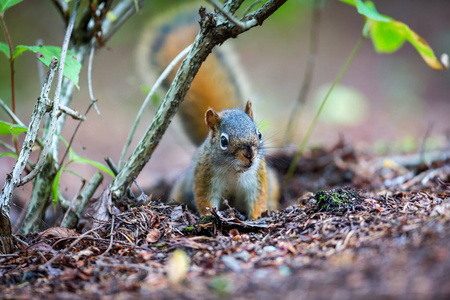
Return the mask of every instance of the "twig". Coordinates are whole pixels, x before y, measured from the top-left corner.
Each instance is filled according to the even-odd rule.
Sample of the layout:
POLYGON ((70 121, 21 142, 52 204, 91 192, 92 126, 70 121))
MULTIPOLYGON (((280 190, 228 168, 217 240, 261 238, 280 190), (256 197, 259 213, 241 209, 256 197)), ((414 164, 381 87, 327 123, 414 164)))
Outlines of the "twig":
MULTIPOLYGON (((36 55, 38 59, 35 61, 37 61, 37 65, 40 82, 41 87, 44 83, 45 79, 45 66, 39 59, 42 54, 39 51, 36 55)), ((43 41, 42 39, 38 39, 36 43, 37 46, 43 46, 43 41)))
POLYGON ((63 0, 52 0, 52 1, 57 8, 61 14, 66 25, 68 25, 67 24, 69 20, 69 8, 68 3, 63 0))
POLYGON ((177 55, 161 74, 147 95, 138 113, 132 126, 124 146, 119 162, 118 169, 121 169, 123 166, 127 152, 137 128, 145 109, 156 91, 161 85, 175 67, 186 55, 190 50, 192 45, 189 45, 177 55))
POLYGON ((13 111, 9 109, 9 108, 0 97, 0 105, 5 111, 12 120, 16 123, 22 126, 26 126, 25 125, 17 116, 13 111))
POLYGON ((307 63, 305 69, 303 81, 299 95, 297 100, 291 113, 287 128, 286 135, 286 139, 288 143, 290 143, 294 134, 294 131, 297 126, 298 122, 297 120, 300 118, 301 110, 304 106, 306 102, 309 92, 314 73, 315 65, 317 59, 318 45, 319 30, 321 17, 322 7, 322 0, 314 0, 314 7, 312 13, 312 17, 310 35, 310 45, 307 63))
POLYGON ((106 157, 105 160, 105 161, 107 164, 109 168, 113 173, 115 175, 119 174, 117 173, 119 172, 117 167, 110 157, 106 157))
MULTIPOLYGON (((60 139, 57 137, 61 135, 65 122, 65 115, 63 114, 57 121, 57 125, 49 155, 43 168, 46 172, 41 172, 35 179, 27 213, 20 229, 21 233, 26 233, 38 230, 41 222, 42 221, 34 216, 44 214, 48 204, 47 200, 50 196, 52 190, 48 188, 52 183, 57 172, 58 167, 60 139)), ((86 32, 87 24, 92 17, 92 11, 87 10, 83 13, 86 15, 87 23, 82 23, 84 16, 81 16, 73 35, 70 50, 74 52, 77 60, 82 64, 87 56, 92 44, 92 40, 96 39, 92 32, 86 32)), ((118 18, 114 20, 107 18, 102 18, 101 30, 103 33, 103 42, 120 26, 118 21, 127 19, 123 15, 127 13, 126 7, 133 6, 133 11, 135 2, 137 1, 141 4, 141 0, 120 0, 111 12, 118 18)), ((75 89, 74 84, 69 80, 65 78, 61 91, 60 105, 70 106, 75 89)), ((50 120, 46 120, 45 128, 49 128, 50 120)))
POLYGON ((97 261, 95 265, 99 267, 103 267, 120 268, 131 268, 140 269, 150 273, 151 271, 152 273, 153 269, 149 267, 141 266, 143 265, 133 264, 114 264, 104 263, 100 261, 97 261))
POLYGON ((88 63, 88 74, 87 72, 88 87, 90 98, 91 103, 93 106, 97 114, 100 115, 100 112, 96 104, 96 103, 98 100, 94 96, 92 84, 92 70, 93 60, 95 52, 95 48, 93 44, 92 43, 88 63))
POLYGON ((4 15, 0 13, 0 20, 3 27, 10 53, 9 57, 10 67, 10 72, 11 92, 11 108, 13 113, 15 114, 16 110, 15 95, 15 91, 14 70, 14 60, 13 53, 14 55, 12 44, 11 37, 9 33, 4 19, 4 15))
POLYGON ((75 241, 71 243, 69 247, 66 248, 53 257, 44 264, 43 265, 38 267, 40 269, 44 269, 50 266, 55 261, 60 258, 64 255, 79 242, 85 237, 90 234, 90 233, 100 229, 100 228, 104 227, 104 224, 87 231, 78 237, 75 241))
POLYGON ((70 108, 63 105, 59 105, 59 116, 61 113, 65 113, 65 114, 70 116, 74 119, 76 120, 85 121, 86 119, 86 117, 85 116, 80 114, 79 112, 75 111, 70 108))
POLYGON ((247 16, 247 15, 254 7, 255 6, 260 3, 264 1, 261 0, 258 0, 254 2, 244 11, 243 15, 244 17, 247 16))
POLYGON ((57 125, 57 121, 59 110, 59 102, 60 97, 63 78, 63 74, 67 52, 71 35, 72 33, 78 10, 80 2, 80 0, 76 0, 73 8, 72 15, 69 22, 62 47, 61 55, 61 59, 59 64, 58 73, 57 83, 54 97, 53 102, 53 106, 52 110, 50 114, 51 118, 50 126, 44 141, 44 147, 36 165, 34 169, 26 176, 20 181, 20 185, 22 185, 33 179, 41 170, 45 162, 51 146, 56 129, 57 125))
POLYGON ((114 14, 118 18, 114 21, 110 21, 107 17, 102 25, 103 37, 103 42, 107 42, 112 35, 122 26, 125 21, 133 15, 136 11, 136 2, 140 9, 143 5, 143 0, 123 0, 117 4, 112 11, 113 16, 114 14))
POLYGON ((113 233, 114 229, 115 217, 116 216, 112 215, 111 227, 110 232, 110 242, 107 248, 104 253, 98 256, 100 257, 105 256, 110 250, 112 247, 113 242, 114 238, 114 234, 113 233))
POLYGON ((238 20, 223 7, 215 0, 206 0, 209 2, 219 11, 223 14, 224 17, 230 21, 230 22, 244 30, 248 29, 256 25, 256 20, 253 19, 249 21, 245 22, 238 20))
POLYGON ((61 221, 61 225, 62 227, 66 227, 62 225, 63 223, 64 225, 66 221, 70 212, 71 212, 74 205, 76 201, 80 196, 80 194, 84 187, 86 183, 86 180, 82 180, 81 186, 76 194, 72 199, 70 202, 70 204, 66 203, 69 201, 61 201, 61 198, 60 201, 61 207, 66 211, 61 221))
POLYGON ((82 213, 86 205, 100 185, 104 178, 101 172, 97 171, 93 176, 89 182, 88 186, 82 191, 80 195, 77 199, 76 207, 76 211, 73 211, 72 208, 69 208, 67 218, 61 222, 61 227, 71 228, 75 228, 78 222, 82 215, 82 213))
POLYGON ((41 92, 41 97, 39 97, 32 116, 23 144, 21 151, 12 171, 7 178, 4 184, 0 200, 0 205, 2 208, 3 213, 9 216, 12 194, 14 190, 21 182, 20 176, 24 169, 27 161, 32 151, 33 146, 37 136, 41 121, 50 104, 48 102, 48 94, 56 71, 57 63, 57 59, 55 57, 50 64, 46 80, 41 92))
MULTIPOLYGON (((13 113, 15 114, 16 112, 15 89, 14 66, 14 62, 15 60, 13 56, 13 49, 12 44, 11 37, 9 34, 8 29, 5 22, 3 14, 0 14, 0 20, 3 27, 9 49, 10 55, 9 54, 10 72, 11 96, 11 108, 13 113)), ((19 154, 19 149, 17 136, 13 136, 13 141, 16 153, 19 154)), ((13 123, 15 122, 13 118, 13 123)))

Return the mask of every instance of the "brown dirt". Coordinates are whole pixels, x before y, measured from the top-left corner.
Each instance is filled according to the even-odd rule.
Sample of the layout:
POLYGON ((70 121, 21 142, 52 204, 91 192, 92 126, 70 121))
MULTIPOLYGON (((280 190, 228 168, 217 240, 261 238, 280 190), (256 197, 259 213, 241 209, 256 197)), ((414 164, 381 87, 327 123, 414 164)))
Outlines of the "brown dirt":
MULTIPOLYGON (((450 297, 450 207, 449 194, 450 168, 448 159, 436 159, 426 165, 414 156, 379 158, 356 153, 350 146, 340 143, 330 150, 317 149, 306 154, 300 162, 295 177, 284 191, 283 210, 269 212, 257 221, 244 220, 231 209, 222 212, 212 211, 212 216, 201 218, 181 206, 148 199, 140 204, 125 204, 109 222, 102 223, 99 228, 85 233, 54 227, 38 234, 17 237, 18 251, 11 255, 0 256, 0 293, 4 299, 29 299, 36 298, 63 299, 102 298, 106 299, 153 298, 210 299, 225 298, 248 299, 347 299, 351 298, 386 299, 442 299, 450 297)), ((291 155, 285 154, 273 159, 279 171, 283 172, 291 155)))

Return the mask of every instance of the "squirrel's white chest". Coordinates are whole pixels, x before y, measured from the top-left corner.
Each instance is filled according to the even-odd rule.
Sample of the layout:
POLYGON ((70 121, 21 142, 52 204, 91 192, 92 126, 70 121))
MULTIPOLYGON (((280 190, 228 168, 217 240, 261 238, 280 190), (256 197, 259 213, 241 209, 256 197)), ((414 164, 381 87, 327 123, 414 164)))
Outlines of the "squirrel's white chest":
POLYGON ((213 206, 223 208, 223 199, 227 200, 231 206, 236 208, 240 211, 247 212, 249 208, 253 206, 253 202, 256 201, 258 190, 258 178, 257 176, 258 166, 255 165, 246 172, 234 174, 225 174, 217 176, 212 180, 212 193, 211 202, 213 206))

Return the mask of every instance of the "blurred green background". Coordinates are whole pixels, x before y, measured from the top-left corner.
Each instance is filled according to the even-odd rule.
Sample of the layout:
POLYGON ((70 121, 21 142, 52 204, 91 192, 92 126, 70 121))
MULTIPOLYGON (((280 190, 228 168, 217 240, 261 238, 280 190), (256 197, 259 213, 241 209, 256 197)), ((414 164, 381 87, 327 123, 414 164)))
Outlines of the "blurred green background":
MULTIPOLYGON (((384 152, 390 150, 414 150, 421 142, 428 128, 432 128, 432 135, 442 143, 450 128, 448 119, 450 115, 450 73, 435 71, 428 67, 411 45, 407 44, 399 51, 390 55, 375 54, 371 41, 366 40, 330 101, 311 140, 311 145, 330 145, 336 142, 340 134, 357 147, 384 152)), ((268 140, 275 148, 285 141, 285 125, 300 90, 308 54, 311 19, 311 1, 290 0, 261 26, 226 42, 233 43, 254 92, 255 110, 268 140)), ((187 1, 147 1, 143 10, 124 25, 103 49, 96 52, 93 69, 93 84, 101 115, 91 111, 76 137, 73 149, 81 156, 99 161, 108 155, 117 161, 130 127, 145 96, 141 90, 152 83, 142 81, 137 74, 135 51, 142 29, 151 18, 162 13, 167 9, 187 1)), ((335 0, 329 0, 323 9, 320 31, 318 58, 308 104, 302 116, 298 130, 293 137, 295 143, 300 140, 313 117, 326 91, 344 63, 360 35, 364 21, 354 8, 335 0)), ((417 0, 375 0, 378 11, 405 23, 427 40, 437 56, 450 51, 450 0, 421 1, 417 0)), ((63 22, 51 1, 34 1, 28 0, 7 11, 5 18, 14 44, 34 45, 41 38, 45 44, 61 46, 64 33, 63 22)), ((175 123, 164 138, 154 157, 138 179, 142 187, 150 187, 163 178, 172 180, 187 167, 195 150, 177 129, 175 123)), ((18 116, 27 123, 40 89, 36 56, 27 52, 16 60, 16 92, 18 116)), ((80 76, 80 90, 76 92, 71 107, 83 113, 89 104, 86 76, 86 63, 80 76)), ((0 55, 0 98, 10 103, 9 66, 6 58, 0 55)), ((12 158, 0 158, 1 182, 15 163, 12 158)), ((135 145, 152 118, 152 111, 148 110, 133 143, 135 145)), ((69 119, 62 135, 68 140, 77 123, 69 119)), ((68 178, 64 183, 68 195, 80 182, 68 178)), ((95 169, 88 166, 78 166, 80 172, 89 177, 95 169)), ((0 119, 10 121, 2 110, 0 119)), ((29 186, 21 188, 26 195, 29 186)), ((9 137, 0 137, 9 143, 9 137)), ((3 33, 0 40, 6 42, 3 33)))

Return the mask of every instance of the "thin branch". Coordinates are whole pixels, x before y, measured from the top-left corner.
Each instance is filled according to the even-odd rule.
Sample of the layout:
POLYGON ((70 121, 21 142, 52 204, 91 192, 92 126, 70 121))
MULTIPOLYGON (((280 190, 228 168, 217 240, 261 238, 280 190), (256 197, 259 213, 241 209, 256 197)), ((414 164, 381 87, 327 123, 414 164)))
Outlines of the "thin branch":
POLYGON ((94 97, 93 89, 92 84, 92 70, 93 60, 95 52, 95 48, 93 44, 92 44, 90 53, 89 57, 88 66, 87 81, 88 79, 88 87, 90 98, 91 103, 93 106, 97 114, 100 115, 100 112, 96 104, 96 103, 98 100, 98 99, 94 97))
POLYGON ((107 248, 102 254, 97 257, 101 257, 104 256, 109 252, 112 247, 113 242, 114 238, 114 234, 113 234, 115 222, 115 215, 112 216, 112 217, 110 233, 110 242, 107 248))
POLYGON ((106 43, 111 37, 123 24, 129 18, 136 12, 136 3, 138 4, 138 8, 140 8, 144 5, 142 0, 123 0, 117 4, 111 12, 113 16, 117 16, 117 18, 114 22, 106 18, 102 25, 103 38, 103 42, 106 43))
POLYGON ((25 167, 32 150, 40 125, 41 120, 48 109, 50 104, 48 102, 48 94, 57 66, 57 59, 53 57, 47 76, 46 82, 42 88, 41 95, 38 100, 33 113, 23 145, 16 163, 4 184, 0 200, 0 205, 4 214, 9 215, 12 195, 14 190, 21 182, 20 177, 25 167))
POLYGON ((243 30, 246 30, 256 25, 256 20, 252 20, 245 22, 238 20, 230 13, 215 0, 206 0, 209 2, 219 11, 221 12, 224 17, 230 21, 230 22, 239 27, 243 30))
POLYGON ((9 34, 3 14, 0 14, 0 19, 3 27, 10 53, 9 57, 10 67, 10 72, 11 92, 11 108, 14 114, 16 112, 15 93, 14 69, 14 65, 13 48, 10 34, 9 34))
POLYGON ((0 105, 9 116, 14 122, 14 123, 18 124, 22 126, 26 126, 25 125, 15 114, 6 104, 0 97, 0 105))
POLYGON ((52 0, 52 1, 60 13, 64 21, 65 25, 67 25, 70 16, 69 13, 69 8, 68 3, 63 0, 52 0))
MULTIPOLYGON (((38 230, 41 222, 34 216, 44 214, 49 202, 45 201, 51 196, 51 191, 50 187, 57 173, 58 165, 60 140, 58 137, 62 133, 65 122, 65 116, 63 113, 57 120, 57 125, 49 155, 47 157, 46 163, 43 168, 46 172, 42 172, 37 176, 33 185, 33 189, 27 214, 20 229, 21 233, 25 233, 38 230), (41 203, 44 199, 45 203, 41 203)), ((85 23, 82 15, 81 16, 72 36, 70 50, 74 52, 77 60, 82 64, 87 56, 93 42, 96 38, 91 31, 87 32, 87 27, 89 20, 85 23)), ((103 36, 103 41, 108 38, 108 35, 112 34, 112 27, 115 31, 119 26, 120 20, 127 19, 122 16, 127 12, 123 8, 130 5, 133 6, 136 0, 120 0, 111 12, 117 19, 104 18, 101 20, 102 24, 97 30, 101 29, 103 36)), ((69 80, 65 79, 62 84, 60 103, 61 105, 70 106, 75 90, 74 84, 69 80)), ((86 15, 93 19, 92 11, 86 10, 86 15)), ((45 128, 49 128, 50 124, 50 120, 46 121, 45 128)), ((137 0, 140 4, 144 1, 137 0)))
POLYGON ((41 266, 39 266, 39 269, 44 269, 47 267, 51 266, 52 263, 63 256, 64 255, 72 248, 77 244, 84 238, 94 231, 98 230, 104 226, 106 226, 103 224, 99 226, 87 231, 76 238, 76 240, 69 245, 70 246, 66 248, 53 257, 44 264, 41 266))
POLYGON ((249 6, 244 12, 243 15, 244 17, 247 16, 248 13, 258 4, 262 3, 264 1, 260 0, 258 0, 256 1, 249 6))
POLYGON ((125 161, 125 157, 134 135, 143 113, 153 95, 170 73, 180 61, 184 58, 191 48, 192 45, 189 45, 177 55, 161 74, 147 95, 138 113, 128 136, 121 155, 118 168, 121 169, 125 161))
POLYGON ((70 116, 74 119, 76 120, 85 121, 86 120, 86 116, 83 115, 78 112, 73 110, 70 108, 63 105, 59 105, 58 109, 59 111, 59 116, 61 113, 65 113, 65 114, 70 116))
MULTIPOLYGON (((45 79, 45 65, 38 59, 40 58, 42 54, 40 52, 36 53, 37 61, 36 59, 38 71, 41 87, 44 83, 45 79)), ((36 43, 37 46, 43 46, 43 41, 42 39, 38 39, 36 43)))
POLYGON ((234 15, 236 12, 240 7, 244 1, 245 0, 225 0, 224 3, 223 7, 225 11, 229 12, 230 14, 234 15))
POLYGON ((93 176, 89 182, 88 185, 81 193, 77 198, 74 206, 70 206, 67 211, 67 216, 61 222, 61 227, 71 228, 75 228, 78 222, 82 215, 83 210, 88 202, 93 196, 95 192, 98 188, 102 182, 104 177, 101 172, 97 171, 93 176), (76 209, 72 208, 76 206, 76 209))
POLYGON ((73 30, 80 2, 80 0, 76 0, 73 8, 72 15, 69 22, 62 47, 61 56, 61 60, 59 64, 58 73, 57 83, 53 102, 53 106, 52 110, 50 114, 51 118, 49 129, 44 142, 44 147, 42 152, 34 169, 26 176, 20 181, 20 186, 28 182, 34 178, 41 170, 45 162, 51 146, 56 129, 59 110, 59 101, 61 93, 61 89, 63 78, 63 74, 67 52, 71 35, 73 30))

